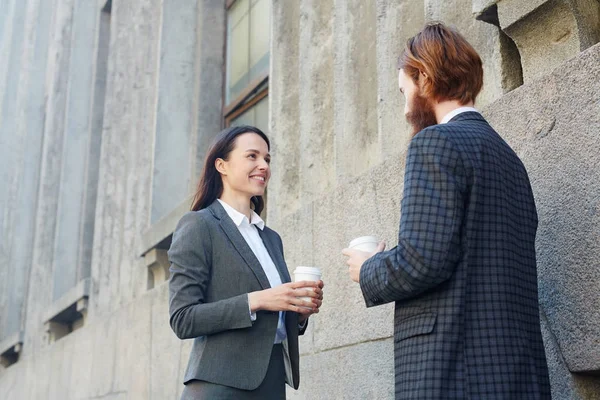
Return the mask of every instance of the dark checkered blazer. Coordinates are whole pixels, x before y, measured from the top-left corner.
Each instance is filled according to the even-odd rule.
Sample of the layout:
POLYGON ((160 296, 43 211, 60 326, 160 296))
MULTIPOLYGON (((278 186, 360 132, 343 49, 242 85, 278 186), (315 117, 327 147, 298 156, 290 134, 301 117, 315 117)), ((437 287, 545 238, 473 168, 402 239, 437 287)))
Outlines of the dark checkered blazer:
POLYGON ((539 320, 535 244, 537 213, 527 173, 518 156, 477 112, 466 112, 454 117, 449 123, 426 128, 413 138, 408 149, 398 246, 368 259, 361 269, 360 284, 368 307, 395 301, 395 399, 528 399, 550 399, 550 391, 548 373, 539 320))

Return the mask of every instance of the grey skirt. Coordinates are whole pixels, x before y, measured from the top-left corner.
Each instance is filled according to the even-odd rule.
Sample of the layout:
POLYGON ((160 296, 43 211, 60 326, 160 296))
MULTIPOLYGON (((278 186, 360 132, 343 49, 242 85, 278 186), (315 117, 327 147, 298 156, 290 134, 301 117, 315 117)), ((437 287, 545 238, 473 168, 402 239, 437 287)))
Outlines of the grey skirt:
POLYGON ((283 357, 283 346, 280 344, 275 344, 270 359, 269 366, 265 378, 258 388, 249 391, 198 380, 192 380, 186 384, 182 394, 181 400, 267 400, 285 400, 285 367, 283 357))

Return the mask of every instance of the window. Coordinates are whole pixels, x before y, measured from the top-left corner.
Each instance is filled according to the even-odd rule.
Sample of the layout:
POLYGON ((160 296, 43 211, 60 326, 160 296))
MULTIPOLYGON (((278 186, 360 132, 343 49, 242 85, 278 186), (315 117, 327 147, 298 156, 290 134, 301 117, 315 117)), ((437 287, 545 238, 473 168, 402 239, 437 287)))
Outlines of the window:
MULTIPOLYGON (((226 126, 250 125, 259 128, 268 135, 269 131, 268 117, 269 113, 268 102, 268 80, 270 61, 271 0, 228 0, 227 5, 227 37, 226 41, 227 51, 226 57, 225 104, 223 112, 226 126)), ((264 193, 265 207, 262 213, 262 218, 266 217, 267 192, 264 193)))
POLYGON ((225 106, 223 112, 226 126, 247 124, 255 126, 268 133, 268 78, 270 59, 270 36, 271 0, 230 0, 227 4, 227 41, 225 92, 225 106))

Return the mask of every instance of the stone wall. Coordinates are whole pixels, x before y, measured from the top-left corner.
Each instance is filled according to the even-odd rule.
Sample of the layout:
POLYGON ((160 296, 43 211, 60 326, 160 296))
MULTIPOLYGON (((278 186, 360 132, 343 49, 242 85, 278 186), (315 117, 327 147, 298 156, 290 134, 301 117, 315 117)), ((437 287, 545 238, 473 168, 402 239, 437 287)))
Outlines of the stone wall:
MULTIPOLYGON (((184 210, 208 142, 221 126, 225 1, 97 0, 7 0, 0 3, 0 178, 5 190, 0 191, 0 349, 0 399, 176 399, 192 343, 178 340, 168 326, 168 288, 164 280, 165 241, 184 210), (63 273, 75 281, 69 310, 79 317, 67 326, 49 320, 58 306, 52 288, 63 273), (56 252, 85 247, 76 264, 62 266, 56 252), (61 228, 60 210, 77 210, 79 219, 61 228), (161 182, 173 183, 173 197, 160 193, 161 182), (182 172, 169 182, 169 170, 182 172)), ((315 265, 322 268, 326 282, 324 306, 301 339, 301 389, 287 391, 290 399, 393 399, 393 305, 366 309, 358 286, 350 281, 340 251, 356 235, 374 234, 393 246, 397 238, 405 154, 410 130, 402 116, 403 100, 397 89, 396 59, 406 41, 430 19, 440 19, 459 28, 484 58, 485 86, 477 106, 520 155, 530 173, 540 216, 538 245, 541 315, 554 399, 600 399, 598 340, 600 269, 600 137, 600 47, 597 43, 597 0, 537 0, 528 8, 513 0, 348 0, 276 0, 273 4, 269 99, 273 162, 267 222, 283 236, 288 266, 315 265), (554 31, 554 21, 569 21, 569 33, 554 31)))
MULTIPOLYGON (((181 214, 179 205, 187 203, 208 141, 220 130, 224 23, 224 1, 141 1, 31 0, 1 2, 0 79, 2 86, 0 172, 4 188, 1 199, 0 306, 0 399, 165 399, 178 397, 191 342, 178 340, 168 326, 168 287, 163 278, 154 280, 143 254, 158 243, 147 244, 148 231, 160 224, 165 210, 181 214), (184 186, 166 194, 152 184, 164 180, 166 174, 184 186)), ((164 250, 151 253, 161 260, 164 250)))
MULTIPOLYGON (((458 28, 476 48, 484 60, 485 85, 476 105, 517 151, 530 171, 540 215, 538 243, 541 313, 555 399, 600 398, 600 380, 588 374, 599 370, 597 325, 600 319, 594 304, 598 304, 598 224, 597 215, 600 198, 597 173, 600 142, 597 137, 600 93, 595 71, 600 67, 600 46, 579 54, 590 46, 573 31, 565 37, 580 47, 567 56, 560 41, 543 45, 548 38, 540 32, 539 20, 519 10, 518 2, 472 1, 339 2, 333 1, 302 1, 292 10, 279 1, 274 12, 282 23, 274 26, 272 74, 276 80, 271 97, 274 158, 270 194, 278 200, 269 204, 269 223, 283 236, 288 266, 315 265, 322 268, 326 285, 324 305, 301 341, 303 382, 311 382, 289 396, 295 399, 334 398, 393 398, 392 342, 393 309, 391 305, 366 310, 359 288, 350 282, 340 251, 354 237, 373 233, 392 246, 396 244, 405 155, 409 130, 402 116, 402 101, 397 89, 396 60, 406 39, 420 29, 425 20, 442 20, 458 28), (531 45, 521 46, 521 38, 503 24, 509 11, 523 28, 531 45), (545 60, 552 58, 551 69, 545 60), (374 56, 378 66, 371 67, 374 56)), ((549 18, 576 18, 575 4, 545 4, 549 18)), ((594 12, 596 4, 579 5, 589 12, 594 12)), ((591 23, 578 29, 593 32, 596 26, 591 23)), ((552 26, 545 27, 549 35, 557 35, 552 26)))

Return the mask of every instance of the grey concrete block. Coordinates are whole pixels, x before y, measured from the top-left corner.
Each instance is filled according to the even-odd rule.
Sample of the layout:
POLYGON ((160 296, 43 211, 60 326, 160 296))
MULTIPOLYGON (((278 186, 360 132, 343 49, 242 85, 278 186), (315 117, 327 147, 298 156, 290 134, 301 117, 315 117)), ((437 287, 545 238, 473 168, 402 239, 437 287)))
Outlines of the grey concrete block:
MULTIPOLYGON (((326 399, 330 400, 353 399, 394 399, 393 339, 362 343, 349 347, 303 356, 300 361, 300 387, 298 391, 287 388, 287 399, 299 400, 326 399)), ((338 333, 342 334, 352 328, 347 327, 344 331, 338 333)))
POLYGON ((498 3, 498 14, 500 25, 505 32, 514 40, 519 49, 523 70, 524 81, 528 82, 540 78, 549 73, 561 64, 596 43, 600 40, 600 5, 597 1, 589 0, 573 1, 551 0, 539 0, 527 2, 523 2, 512 0, 504 0, 498 3))
POLYGON ((180 361, 180 341, 175 335, 169 326, 168 303, 169 292, 168 285, 163 285, 155 289, 156 294, 153 292, 151 317, 152 325, 151 329, 152 333, 151 338, 152 342, 150 363, 151 367, 150 382, 150 399, 155 400, 175 398, 181 382, 178 382, 178 371, 177 367, 180 361))
POLYGON ((335 1, 334 42, 334 118, 336 175, 338 180, 360 175, 379 161, 379 148, 377 118, 377 60, 376 41, 377 13, 376 2, 366 2, 358 0, 351 0, 342 2, 335 1))
POLYGON ((126 309, 120 312, 119 321, 119 326, 128 326, 117 335, 115 369, 117 374, 114 379, 113 391, 126 393, 126 398, 139 400, 146 399, 151 399, 151 394, 152 348, 153 333, 152 328, 152 304, 158 293, 149 292, 132 303, 128 305, 126 309))
POLYGON ((298 129, 300 121, 299 104, 299 68, 300 62, 298 45, 300 18, 300 2, 291 2, 277 1, 272 3, 272 32, 270 81, 269 98, 270 120, 269 130, 271 134, 272 173, 271 182, 268 191, 268 198, 282 206, 268 207, 268 223, 278 224, 280 220, 280 210, 287 214, 300 207, 300 199, 299 186, 295 184, 285 184, 285 182, 298 182, 300 178, 299 171, 300 162, 299 155, 301 151, 299 139, 300 135, 298 129))
POLYGON ((74 347, 72 338, 69 338, 55 344, 50 350, 48 355, 50 360, 50 367, 47 372, 46 370, 48 382, 48 392, 44 395, 51 399, 68 399, 70 396, 70 389, 69 384, 72 371, 72 360, 74 347))
MULTIPOLYGON (((119 16, 112 21, 111 32, 111 52, 109 58, 103 138, 100 165, 99 194, 96 207, 96 221, 92 262, 93 292, 90 301, 91 310, 104 312, 117 309, 120 305, 132 300, 135 294, 139 293, 140 277, 146 278, 145 272, 139 261, 137 249, 141 248, 141 235, 148 227, 152 182, 152 171, 153 141, 147 139, 154 137, 157 88, 158 46, 161 14, 155 11, 161 9, 159 0, 142 0, 134 7, 113 2, 112 13, 119 16)), ((95 318, 93 311, 89 318, 95 318)))
POLYGON ((83 330, 74 333, 69 337, 65 338, 66 343, 72 348, 71 371, 68 377, 69 380, 67 386, 69 389, 69 395, 71 399, 83 399, 89 396, 89 389, 92 383, 95 378, 92 374, 92 360, 90 356, 92 354, 97 343, 94 342, 95 336, 90 331, 96 327, 84 326, 83 330))
POLYGON ((486 111, 491 123, 515 148, 528 169, 537 203, 539 222, 537 242, 539 287, 541 306, 548 318, 548 326, 555 336, 569 370, 574 372, 595 371, 600 369, 600 356, 597 345, 598 333, 596 321, 600 320, 598 287, 600 282, 598 226, 600 219, 598 160, 600 149, 597 133, 600 129, 600 109, 597 101, 600 85, 595 77, 600 71, 597 61, 600 56, 600 46, 594 46, 576 59, 567 63, 543 80, 519 89, 486 111))
MULTIPOLYGON (((89 276, 89 258, 84 264, 81 249, 91 247, 91 243, 83 243, 82 238, 93 240, 93 236, 83 234, 86 224, 86 202, 87 190, 97 182, 87 182, 87 165, 95 163, 91 156, 99 157, 99 153, 90 151, 91 136, 93 132, 90 127, 93 95, 95 81, 94 77, 96 45, 99 17, 96 5, 88 1, 77 0, 74 4, 72 25, 71 50, 69 56, 67 95, 65 108, 64 136, 63 141, 59 199, 56 218, 57 222, 53 263, 54 276, 53 295, 56 301, 77 284, 78 280, 89 276)), ((87 215, 87 217, 93 219, 93 215, 87 215)))
POLYGON ((103 396, 112 391, 114 379, 122 379, 118 373, 124 373, 130 370, 132 366, 128 365, 128 369, 119 369, 117 362, 126 363, 130 358, 121 352, 117 353, 117 347, 120 345, 118 340, 124 336, 123 327, 119 322, 124 322, 117 316, 95 321, 93 333, 86 329, 78 331, 79 335, 85 333, 94 335, 94 348, 91 354, 92 374, 93 378, 88 389, 88 396, 103 396))
POLYGON ((193 111, 195 95, 194 91, 197 30, 197 20, 198 10, 196 1, 179 1, 162 3, 162 20, 160 46, 160 59, 154 161, 151 222, 155 222, 167 214, 189 195, 191 180, 190 156, 189 145, 192 133, 192 119, 188 117, 193 111))
POLYGON ((341 250, 346 247, 350 240, 358 236, 373 234, 379 236, 380 228, 376 194, 371 177, 369 174, 351 181, 319 200, 319 206, 314 208, 314 241, 313 250, 314 264, 322 269, 325 284, 324 301, 321 311, 313 320, 313 338, 316 349, 324 350, 368 340, 390 336, 392 332, 392 306, 388 305, 367 310, 359 286, 350 279, 341 250), (347 329, 347 321, 351 321, 357 329, 347 329), (334 335, 330 333, 344 331, 344 335, 334 335))
POLYGON ((170 265, 168 261, 167 250, 159 249, 153 249, 145 255, 145 261, 148 271, 148 289, 152 289, 169 280, 169 269, 170 265))
POLYGON ((9 368, 0 367, 0 391, 6 399, 18 399, 18 396, 22 396, 24 391, 21 383, 26 374, 27 369, 33 367, 31 363, 21 363, 19 364, 15 364, 9 368))
POLYGON ((202 61, 197 63, 197 80, 196 84, 197 104, 194 111, 197 115, 193 129, 196 144, 195 165, 191 183, 194 189, 200 175, 204 160, 205 154, 214 137, 221 130, 222 120, 223 74, 224 65, 223 49, 225 44, 226 16, 222 1, 198 1, 199 13, 198 17, 199 45, 197 52, 197 58, 202 61))
POLYGON ((548 322, 547 317, 543 311, 541 314, 541 324, 549 370, 552 395, 552 399, 583 399, 596 400, 600 399, 600 383, 596 377, 587 375, 575 374, 570 373, 566 364, 559 346, 548 322))
MULTIPOLYGON (((27 321, 25 321, 25 353, 30 352, 35 355, 47 345, 43 333, 42 322, 44 313, 52 302, 52 279, 52 262, 54 255, 56 222, 62 153, 65 112, 73 9, 73 1, 67 0, 50 4, 54 14, 38 28, 50 27, 49 31, 39 32, 39 35, 47 35, 39 46, 47 45, 47 49, 38 54, 39 58, 47 52, 47 70, 36 70, 38 89, 45 89, 45 93, 36 95, 42 102, 44 108, 35 110, 40 120, 32 119, 33 127, 43 126, 44 137, 41 153, 39 179, 40 185, 35 189, 37 198, 37 208, 35 216, 35 235, 31 252, 31 270, 29 278, 27 306, 27 321)), ((48 4, 39 12, 48 10, 48 4)))
POLYGON ((407 149, 412 130, 404 116, 404 97, 399 91, 397 62, 404 49, 407 39, 421 30, 424 24, 424 9, 422 1, 402 0, 404 1, 377 0, 377 80, 378 90, 377 103, 378 131, 380 151, 383 158, 393 157, 407 149))
POLYGON ((334 186, 335 182, 335 158, 336 160, 334 125, 334 59, 333 36, 334 4, 333 0, 301 1, 300 13, 301 13, 298 43, 299 59, 303 61, 299 66, 299 87, 303 89, 299 93, 299 124, 297 131, 300 138, 299 149, 300 166, 299 185, 301 202, 311 201, 334 186))

